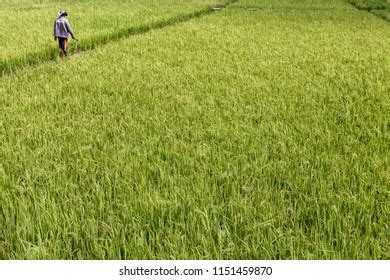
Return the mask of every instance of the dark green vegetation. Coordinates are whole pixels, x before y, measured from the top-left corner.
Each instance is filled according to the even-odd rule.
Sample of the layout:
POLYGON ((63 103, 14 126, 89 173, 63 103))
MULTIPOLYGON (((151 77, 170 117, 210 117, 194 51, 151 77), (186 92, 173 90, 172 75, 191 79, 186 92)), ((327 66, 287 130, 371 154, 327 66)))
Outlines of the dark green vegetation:
POLYGON ((217 13, 113 42, 62 61, 47 62, 0 77, 0 103, 2 112, 0 122, 0 258, 7 259, 96 259, 203 259, 207 258, 258 259, 390 259, 389 224, 390 211, 389 200, 389 52, 390 34, 388 23, 343 1, 266 1, 242 0, 217 13))
POLYGON ((388 0, 350 0, 348 1, 359 9, 364 10, 365 10, 374 14, 388 21, 390 20, 390 1, 388 0))

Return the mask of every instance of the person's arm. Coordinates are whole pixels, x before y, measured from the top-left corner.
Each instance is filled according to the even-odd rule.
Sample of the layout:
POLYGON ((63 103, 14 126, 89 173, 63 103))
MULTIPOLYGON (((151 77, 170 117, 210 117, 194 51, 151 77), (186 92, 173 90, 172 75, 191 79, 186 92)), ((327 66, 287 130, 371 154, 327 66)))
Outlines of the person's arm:
POLYGON ((73 32, 72 28, 70 26, 69 22, 66 20, 65 22, 66 28, 68 32, 74 40, 75 39, 76 39, 73 32))
POLYGON ((56 21, 54 21, 54 25, 53 32, 54 40, 57 40, 56 33, 56 21))

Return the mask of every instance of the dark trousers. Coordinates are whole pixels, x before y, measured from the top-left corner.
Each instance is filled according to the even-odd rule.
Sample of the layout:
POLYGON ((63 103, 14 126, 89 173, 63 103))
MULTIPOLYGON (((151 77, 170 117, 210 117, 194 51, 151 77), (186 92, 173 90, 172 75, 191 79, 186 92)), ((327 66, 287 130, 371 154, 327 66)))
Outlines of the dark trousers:
POLYGON ((67 45, 68 40, 69 39, 65 38, 58 37, 59 47, 61 51, 63 54, 64 55, 66 56, 67 54, 67 47, 68 43, 67 45))

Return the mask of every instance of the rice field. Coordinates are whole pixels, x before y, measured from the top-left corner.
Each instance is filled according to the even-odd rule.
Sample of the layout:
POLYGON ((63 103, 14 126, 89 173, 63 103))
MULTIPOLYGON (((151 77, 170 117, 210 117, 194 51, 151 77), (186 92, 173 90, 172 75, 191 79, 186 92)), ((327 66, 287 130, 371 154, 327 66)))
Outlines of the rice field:
MULTIPOLYGON (((390 259, 389 78, 390 32, 388 22, 343 0, 318 1, 312 0, 244 0, 216 3, 212 1, 130 1, 136 8, 127 10, 123 0, 117 12, 114 5, 106 9, 96 2, 97 14, 92 13, 85 1, 69 0, 70 20, 81 41, 93 38, 96 29, 98 34, 114 34, 117 28, 109 22, 119 20, 118 26, 125 29, 196 12, 217 5, 231 4, 215 12, 209 12, 161 27, 123 36, 77 53, 64 60, 41 58, 33 63, 22 59, 31 49, 13 49, 18 40, 2 45, 1 56, 7 61, 21 60, 20 64, 12 64, 12 73, 5 72, 0 77, 0 259, 390 259), (100 17, 107 19, 100 28, 93 24, 100 17)), ((1 3, 0 11, 36 6, 47 11, 38 25, 45 32, 58 5, 55 1, 9 0, 1 3)), ((47 38, 33 47, 37 54, 42 49, 56 48, 49 32, 47 38)), ((39 14, 32 8, 25 13, 39 14)))

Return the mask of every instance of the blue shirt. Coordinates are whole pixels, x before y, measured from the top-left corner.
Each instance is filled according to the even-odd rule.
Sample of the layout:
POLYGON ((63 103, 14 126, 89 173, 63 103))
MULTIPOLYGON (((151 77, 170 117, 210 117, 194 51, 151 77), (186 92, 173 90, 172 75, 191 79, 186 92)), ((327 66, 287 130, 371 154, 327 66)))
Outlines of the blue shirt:
POLYGON ((71 28, 68 20, 64 17, 59 17, 54 23, 54 37, 67 38, 68 38, 70 34, 73 38, 73 32, 71 28))

